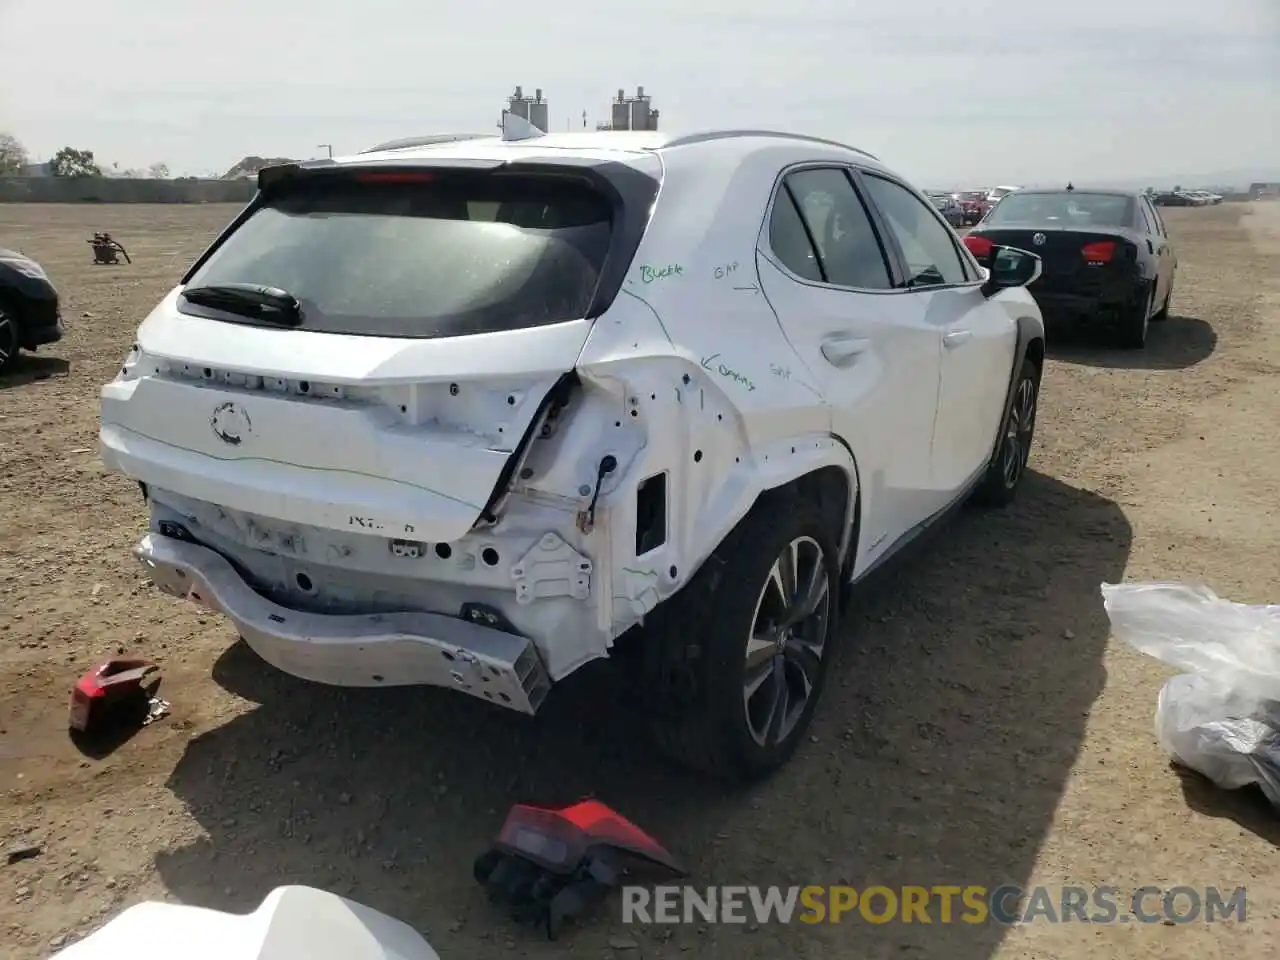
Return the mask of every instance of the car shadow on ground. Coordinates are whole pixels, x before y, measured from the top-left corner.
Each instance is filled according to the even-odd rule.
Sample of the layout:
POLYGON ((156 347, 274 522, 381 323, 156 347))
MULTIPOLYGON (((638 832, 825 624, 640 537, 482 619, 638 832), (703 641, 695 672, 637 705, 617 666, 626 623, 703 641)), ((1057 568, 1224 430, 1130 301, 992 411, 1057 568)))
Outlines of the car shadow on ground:
POLYGON ((689 955, 751 957, 853 955, 986 960, 1004 937, 1000 925, 967 923, 933 924, 871 924, 855 917, 840 924, 623 926, 618 897, 555 945, 496 914, 471 876, 472 859, 487 847, 512 802, 558 802, 593 794, 652 832, 691 869, 694 885, 995 885, 1026 883, 1074 763, 1091 706, 1104 684, 1103 652, 1109 632, 1098 584, 1123 578, 1132 532, 1118 505, 1032 471, 1016 507, 1003 511, 964 510, 923 548, 858 590, 811 739, 778 776, 749 788, 731 789, 674 771, 657 759, 617 699, 608 665, 591 665, 559 687, 537 722, 447 692, 428 690, 340 690, 304 684, 272 670, 241 644, 228 650, 215 666, 215 681, 258 706, 192 741, 167 782, 207 833, 207 840, 157 856, 157 868, 170 891, 188 903, 247 911, 276 884, 305 883, 348 895, 409 922, 426 934, 443 957, 564 954, 600 956, 611 936, 633 936, 646 956, 689 955))
POLYGON ((36 356, 24 353, 18 355, 9 369, 0 374, 0 390, 12 388, 34 382, 68 374, 70 367, 69 361, 61 358, 46 356, 36 356))
POLYGON ((1202 362, 1212 355, 1217 345, 1217 335, 1210 323, 1193 317, 1170 315, 1166 321, 1151 324, 1145 349, 1128 350, 1112 347, 1105 331, 1092 332, 1082 329, 1053 329, 1048 332, 1048 356, 1057 361, 1101 368, 1145 370, 1176 370, 1188 368, 1202 362))
POLYGON ((1207 817, 1226 818, 1280 848, 1280 822, 1276 817, 1276 811, 1259 788, 1251 787, 1238 790, 1223 790, 1198 773, 1171 763, 1171 767, 1180 778, 1183 794, 1189 808, 1207 817))

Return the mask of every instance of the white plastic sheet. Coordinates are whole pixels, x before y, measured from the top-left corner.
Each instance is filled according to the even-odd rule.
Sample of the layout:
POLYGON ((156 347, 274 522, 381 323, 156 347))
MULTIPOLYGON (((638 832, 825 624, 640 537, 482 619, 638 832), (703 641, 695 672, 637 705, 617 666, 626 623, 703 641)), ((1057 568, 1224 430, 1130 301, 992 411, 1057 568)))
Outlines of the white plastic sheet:
POLYGON ((1274 806, 1280 808, 1280 605, 1247 605, 1222 599, 1207 587, 1172 583, 1102 584, 1103 601, 1115 636, 1138 651, 1191 673, 1174 677, 1162 688, 1156 708, 1155 731, 1158 741, 1175 761, 1204 775, 1222 788, 1233 789, 1257 783, 1274 806))

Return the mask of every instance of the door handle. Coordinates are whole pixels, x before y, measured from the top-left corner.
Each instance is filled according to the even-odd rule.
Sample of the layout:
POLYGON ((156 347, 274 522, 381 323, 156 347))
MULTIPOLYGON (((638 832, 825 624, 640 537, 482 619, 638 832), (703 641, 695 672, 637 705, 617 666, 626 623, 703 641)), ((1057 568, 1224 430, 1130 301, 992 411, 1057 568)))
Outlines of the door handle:
POLYGON ((968 330, 958 330, 949 332, 943 335, 943 346, 949 349, 953 349, 967 342, 972 339, 972 332, 968 330))
POLYGON ((825 340, 821 346, 821 353, 828 362, 838 367, 844 367, 853 363, 870 345, 870 340, 851 336, 834 336, 825 340))

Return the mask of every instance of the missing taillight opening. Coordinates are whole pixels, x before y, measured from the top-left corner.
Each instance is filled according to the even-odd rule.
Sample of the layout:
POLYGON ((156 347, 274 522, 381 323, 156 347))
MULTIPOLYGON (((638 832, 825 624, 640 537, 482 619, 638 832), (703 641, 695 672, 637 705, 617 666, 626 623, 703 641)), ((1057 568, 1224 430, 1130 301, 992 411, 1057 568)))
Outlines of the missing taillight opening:
POLYGON ((638 558, 666 543, 667 513, 667 474, 663 472, 649 477, 643 481, 637 489, 636 508, 636 534, 635 553, 638 558))

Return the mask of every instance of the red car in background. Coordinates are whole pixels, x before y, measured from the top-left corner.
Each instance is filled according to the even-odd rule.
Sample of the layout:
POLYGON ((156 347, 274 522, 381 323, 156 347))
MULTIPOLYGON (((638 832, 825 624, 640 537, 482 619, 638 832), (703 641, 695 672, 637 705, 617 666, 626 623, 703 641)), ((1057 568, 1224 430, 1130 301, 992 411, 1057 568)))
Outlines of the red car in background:
POLYGON ((989 208, 986 191, 969 191, 956 195, 964 212, 964 221, 965 225, 977 224, 985 215, 989 208))

